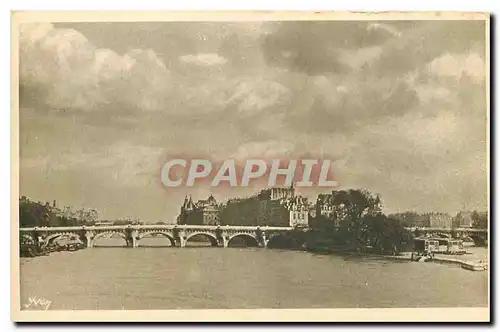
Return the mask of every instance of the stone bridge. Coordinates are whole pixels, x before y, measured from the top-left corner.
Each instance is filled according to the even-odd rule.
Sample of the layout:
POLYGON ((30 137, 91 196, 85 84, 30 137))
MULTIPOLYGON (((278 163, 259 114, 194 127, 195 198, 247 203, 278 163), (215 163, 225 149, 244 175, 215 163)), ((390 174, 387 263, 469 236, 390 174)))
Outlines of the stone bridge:
POLYGON ((470 228, 443 228, 421 227, 412 227, 406 229, 410 230, 415 237, 426 236, 438 236, 442 234, 448 235, 453 238, 462 239, 469 238, 473 240, 476 245, 488 245, 488 229, 470 228))
POLYGON ((114 236, 123 238, 128 247, 138 247, 142 238, 153 235, 162 236, 166 237, 170 242, 172 246, 181 247, 185 247, 187 242, 196 235, 203 235, 209 239, 212 247, 228 247, 231 242, 237 238, 243 240, 246 246, 253 246, 266 248, 271 239, 277 235, 282 234, 292 229, 291 227, 245 226, 213 226, 191 225, 125 225, 123 226, 87 226, 65 227, 46 227, 20 228, 20 237, 34 242, 36 246, 43 247, 49 245, 58 238, 70 236, 79 238, 87 248, 93 247, 96 240, 100 238, 114 236))

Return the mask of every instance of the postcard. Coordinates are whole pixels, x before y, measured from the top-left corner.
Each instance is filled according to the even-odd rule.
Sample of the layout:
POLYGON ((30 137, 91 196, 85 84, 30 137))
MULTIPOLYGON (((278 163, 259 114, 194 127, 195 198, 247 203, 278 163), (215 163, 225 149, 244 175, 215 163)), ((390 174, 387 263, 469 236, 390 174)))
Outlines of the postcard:
POLYGON ((488 13, 183 12, 13 12, 12 17, 12 320, 20 322, 62 321, 251 322, 490 322, 490 200, 489 153, 490 19, 488 13))

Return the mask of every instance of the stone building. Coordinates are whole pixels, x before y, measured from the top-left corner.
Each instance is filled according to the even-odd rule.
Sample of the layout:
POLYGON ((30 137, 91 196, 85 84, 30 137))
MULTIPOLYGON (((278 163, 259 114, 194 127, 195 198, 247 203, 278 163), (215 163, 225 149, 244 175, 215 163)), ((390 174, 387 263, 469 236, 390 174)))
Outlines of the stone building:
POLYGON ((307 198, 300 196, 296 196, 294 188, 270 188, 262 190, 257 194, 250 197, 231 199, 227 201, 221 209, 221 225, 256 226, 257 225, 262 226, 289 227, 304 226, 308 226, 308 207, 307 198))
POLYGON ((217 202, 211 194, 206 200, 200 200, 196 203, 196 207, 201 211, 202 225, 219 225, 219 207, 217 202))
POLYGON ((445 213, 430 213, 428 216, 428 221, 429 227, 434 228, 452 228, 452 218, 449 214, 445 213))
POLYGON ((473 225, 474 221, 472 217, 473 213, 469 211, 460 211, 453 219, 453 226, 459 228, 469 228, 473 227, 473 225))
POLYGON ((308 202, 306 198, 301 196, 296 196, 285 200, 284 203, 285 208, 289 211, 289 225, 292 227, 307 227, 309 224, 309 206, 308 202))
POLYGON ((316 203, 315 216, 322 216, 327 219, 331 220, 335 225, 335 227, 339 227, 341 220, 345 220, 347 216, 346 211, 344 204, 337 204, 334 202, 335 200, 334 192, 330 193, 324 194, 319 194, 316 203))
POLYGON ((205 200, 199 200, 198 202, 194 203, 191 196, 185 198, 183 205, 181 207, 181 211, 177 219, 177 224, 198 225, 219 225, 219 217, 220 209, 218 204, 214 197, 211 195, 205 200))

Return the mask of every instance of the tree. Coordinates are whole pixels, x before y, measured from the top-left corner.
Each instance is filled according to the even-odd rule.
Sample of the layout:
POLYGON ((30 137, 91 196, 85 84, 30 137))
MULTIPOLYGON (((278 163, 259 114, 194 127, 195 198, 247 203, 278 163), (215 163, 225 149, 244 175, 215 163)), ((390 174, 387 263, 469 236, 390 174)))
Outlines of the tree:
POLYGON ((409 243, 411 239, 409 232, 405 229, 403 224, 399 221, 393 218, 388 217, 381 213, 376 215, 367 215, 363 218, 364 230, 362 234, 363 245, 372 247, 374 249, 381 252, 390 252, 394 253, 402 251, 409 243))
POLYGON ((309 247, 321 246, 322 247, 341 246, 361 249, 366 246, 369 230, 364 218, 368 216, 376 216, 381 214, 381 200, 379 196, 371 193, 366 190, 356 189, 336 191, 326 197, 323 197, 323 204, 325 204, 330 212, 329 216, 317 215, 311 222, 311 229, 306 240, 309 247))
POLYGON ((29 200, 24 196, 20 198, 19 205, 19 221, 20 227, 50 226, 54 216, 51 211, 49 206, 47 204, 45 205, 29 200))
POLYGON ((488 217, 487 212, 480 212, 474 211, 471 216, 471 217, 473 221, 473 226, 474 228, 487 229, 488 227, 488 217))
POLYGON ((337 191, 333 193, 332 201, 334 212, 334 218, 338 220, 339 224, 338 232, 341 237, 345 237, 346 242, 359 248, 364 245, 363 240, 366 230, 366 226, 363 221, 364 216, 381 214, 381 200, 379 196, 373 194, 366 190, 358 189, 352 189, 345 191, 337 191))

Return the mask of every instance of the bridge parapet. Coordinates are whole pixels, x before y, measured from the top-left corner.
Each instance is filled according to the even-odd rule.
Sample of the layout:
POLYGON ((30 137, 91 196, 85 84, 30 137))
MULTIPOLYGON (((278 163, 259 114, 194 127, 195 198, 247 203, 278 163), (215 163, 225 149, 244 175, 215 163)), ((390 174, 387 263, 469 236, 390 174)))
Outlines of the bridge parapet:
POLYGON ((405 227, 405 229, 414 232, 418 231, 423 232, 435 232, 450 233, 454 232, 471 233, 488 233, 488 229, 472 228, 448 228, 426 227, 405 227))
POLYGON ((410 228, 405 228, 408 230, 415 236, 439 236, 439 234, 446 234, 453 238, 466 239, 471 239, 477 245, 483 246, 488 244, 488 229, 470 228, 448 228, 426 227, 412 227, 410 228))
POLYGON ((291 230, 291 227, 248 226, 238 226, 222 225, 218 226, 206 225, 152 225, 117 225, 95 226, 43 227, 20 228, 20 235, 31 237, 37 244, 39 242, 47 244, 47 239, 54 239, 60 236, 71 234, 78 236, 83 243, 88 247, 93 247, 95 240, 108 234, 116 234, 123 238, 129 247, 137 247, 141 239, 148 234, 161 234, 170 239, 172 245, 184 247, 189 239, 195 235, 202 234, 209 238, 213 246, 222 246, 227 247, 232 239, 239 236, 253 239, 260 247, 266 247, 270 238, 276 234, 282 233, 291 230))

